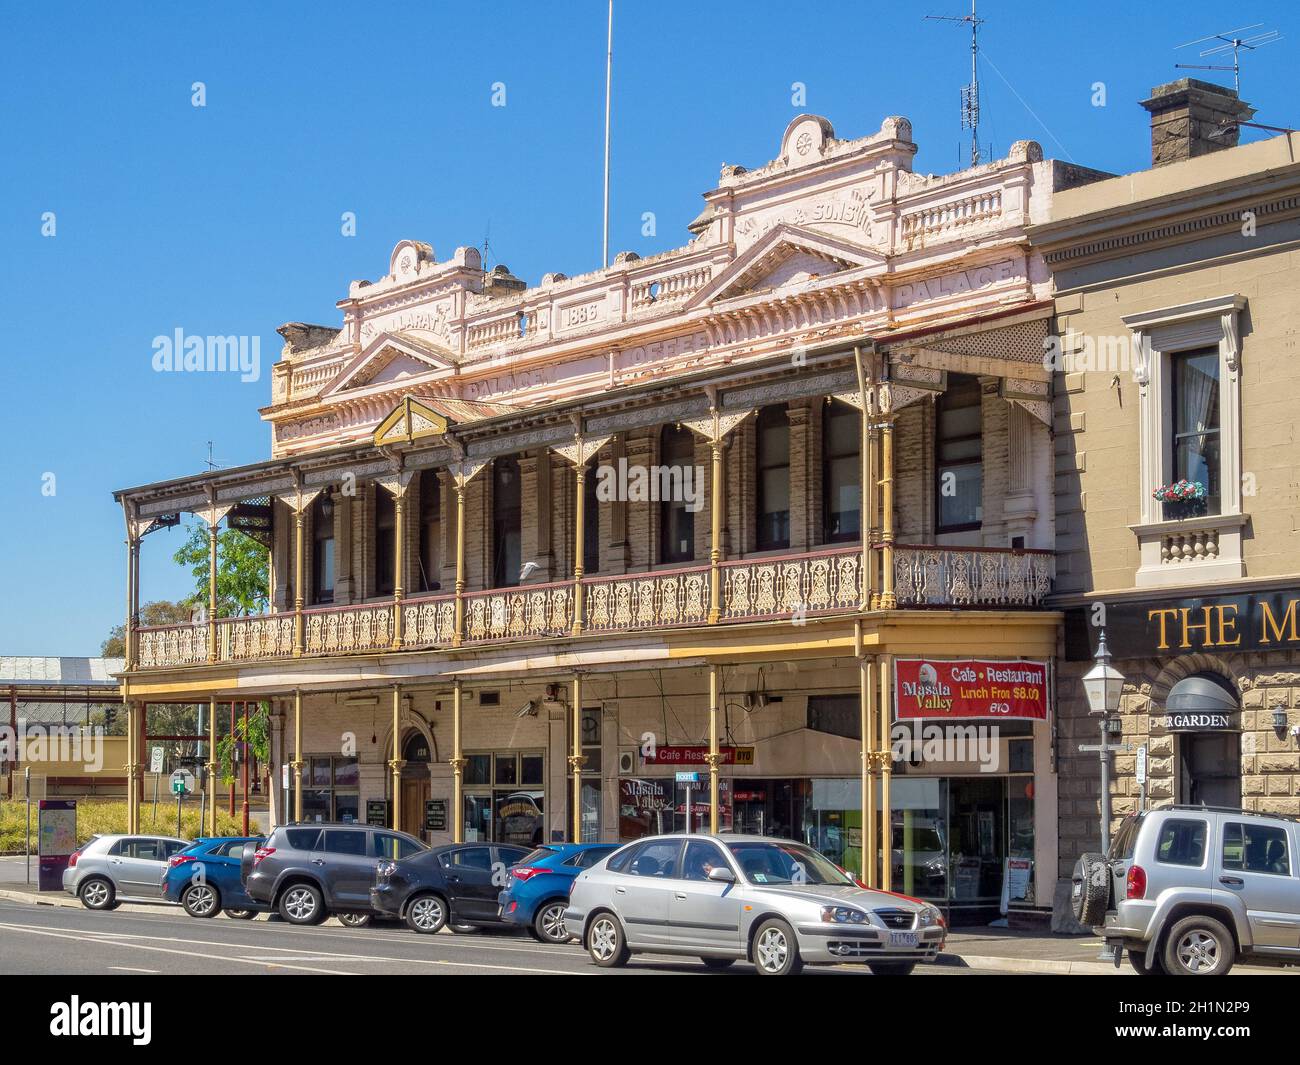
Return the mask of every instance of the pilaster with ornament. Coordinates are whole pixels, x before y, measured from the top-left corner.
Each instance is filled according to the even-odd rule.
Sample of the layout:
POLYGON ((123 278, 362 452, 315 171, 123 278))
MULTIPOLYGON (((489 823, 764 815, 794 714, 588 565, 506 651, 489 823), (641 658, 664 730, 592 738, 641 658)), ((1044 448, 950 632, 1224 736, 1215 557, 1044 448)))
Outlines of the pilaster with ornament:
POLYGON ((572 443, 550 446, 553 450, 573 466, 576 479, 574 553, 574 603, 571 633, 578 636, 583 631, 585 616, 584 589, 583 585, 585 554, 585 483, 587 462, 613 438, 613 434, 595 437, 583 437, 580 422, 575 424, 575 435, 572 443))

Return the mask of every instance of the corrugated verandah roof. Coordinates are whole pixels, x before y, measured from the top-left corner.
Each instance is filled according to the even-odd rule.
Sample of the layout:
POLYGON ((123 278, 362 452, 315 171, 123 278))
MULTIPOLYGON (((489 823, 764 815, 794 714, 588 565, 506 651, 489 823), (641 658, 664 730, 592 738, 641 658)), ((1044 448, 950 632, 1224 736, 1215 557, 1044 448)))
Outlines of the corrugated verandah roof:
POLYGON ((122 671, 124 663, 122 658, 52 656, 0 656, 0 687, 48 687, 65 686, 73 688, 100 687, 115 689, 119 686, 112 674, 122 671))

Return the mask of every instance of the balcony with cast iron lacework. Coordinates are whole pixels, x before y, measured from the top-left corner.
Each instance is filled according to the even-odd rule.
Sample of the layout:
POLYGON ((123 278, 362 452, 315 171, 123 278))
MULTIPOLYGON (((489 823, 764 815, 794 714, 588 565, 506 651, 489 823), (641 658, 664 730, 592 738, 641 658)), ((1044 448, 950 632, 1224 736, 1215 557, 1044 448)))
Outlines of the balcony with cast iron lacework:
MULTIPOLYGON (((1051 587, 1053 559, 1051 551, 897 544, 894 553, 895 591, 899 608, 1028 609, 1040 608, 1051 587)), ((856 545, 721 562, 720 623, 775 621, 858 612, 861 592, 862 549, 856 545)), ((639 573, 584 578, 582 632, 612 634, 708 625, 711 566, 694 564, 639 573)), ((559 582, 468 592, 463 595, 463 646, 484 646, 516 640, 567 639, 575 625, 575 582, 559 582)), ((326 657, 394 651, 394 606, 391 601, 304 609, 304 656, 326 657)), ((293 656, 294 612, 221 619, 217 622, 217 658, 220 662, 270 660, 293 656)), ((410 596, 402 601, 400 650, 444 649, 454 645, 456 608, 452 593, 410 596)), ((208 627, 201 623, 137 630, 140 670, 176 668, 208 662, 208 627)))

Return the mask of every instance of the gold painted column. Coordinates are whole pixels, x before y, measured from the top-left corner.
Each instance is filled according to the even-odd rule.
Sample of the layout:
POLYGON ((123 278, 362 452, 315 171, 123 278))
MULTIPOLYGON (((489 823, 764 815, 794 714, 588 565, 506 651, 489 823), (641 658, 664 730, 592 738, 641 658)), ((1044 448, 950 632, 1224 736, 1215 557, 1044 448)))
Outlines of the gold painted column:
POLYGON ((210 835, 214 837, 217 833, 217 800, 216 777, 217 771, 216 728, 217 700, 212 695, 209 705, 209 741, 207 773, 208 822, 210 835))
POLYGON ((301 689, 294 689, 294 760, 290 763, 293 780, 293 792, 294 822, 301 822, 303 814, 302 787, 303 749, 302 694, 301 689))
POLYGON ((712 463, 711 476, 711 533, 710 556, 710 600, 707 621, 711 624, 717 623, 721 615, 722 600, 721 589, 722 533, 723 523, 723 441, 719 435, 710 442, 712 463))
POLYGON ((890 734, 893 716, 892 709, 892 679, 893 661, 891 655, 883 655, 879 660, 879 679, 880 701, 878 709, 880 740, 879 760, 881 780, 881 847, 882 853, 880 886, 885 890, 891 890, 892 880, 892 808, 891 804, 892 746, 890 734))
POLYGON ((401 797, 401 772, 403 763, 401 756, 401 692, 400 685, 394 684, 392 690, 392 714, 393 756, 389 763, 391 778, 392 806, 391 827, 396 831, 402 830, 400 805, 401 797))
POLYGON ((865 654, 859 658, 861 730, 863 747, 862 756, 862 828, 863 848, 862 866, 863 880, 869 888, 877 884, 878 857, 877 852, 877 819, 875 785, 875 770, 877 759, 875 747, 876 723, 873 660, 865 654))
MULTIPOLYGON (((710 775, 710 832, 716 835, 720 830, 719 805, 719 774, 721 758, 719 743, 720 687, 719 667, 712 663, 709 668, 709 750, 707 758, 710 775)), ((690 810, 687 814, 689 827, 690 810)))
POLYGON ((453 843, 463 842, 463 770, 465 762, 462 751, 461 728, 462 706, 462 681, 456 677, 453 681, 453 750, 450 762, 453 774, 453 790, 451 816, 453 843))
POLYGON ((882 418, 879 428, 881 439, 881 504, 882 582, 880 603, 881 609, 893 609, 897 606, 894 587, 894 478, 893 418, 892 412, 882 418))
POLYGON ((583 578, 585 558, 585 494, 586 460, 581 454, 581 442, 579 442, 579 459, 575 464, 576 489, 575 510, 574 600, 571 633, 576 636, 582 633, 585 619, 583 578))
POLYGON ((872 573, 872 506, 875 497, 871 487, 873 473, 871 461, 870 434, 871 419, 869 412, 872 406, 868 396, 868 380, 870 375, 864 363, 865 356, 860 345, 854 345, 854 356, 858 385, 858 399, 860 419, 860 532, 862 543, 860 566, 859 599, 860 608, 864 610, 870 609, 874 579, 872 573))
POLYGON ((298 657, 303 655, 305 648, 305 624, 304 611, 305 601, 304 588, 305 550, 304 541, 305 507, 295 508, 294 537, 295 566, 294 571, 294 635, 293 656, 298 657))
POLYGON ((126 542, 127 550, 126 583, 126 617, 124 631, 124 669, 130 671, 136 664, 135 629, 138 623, 137 584, 140 541, 136 524, 128 514, 126 522, 127 534, 126 542))
POLYGON ((723 449, 726 436, 752 413, 753 409, 723 413, 718 404, 717 388, 706 388, 710 404, 709 414, 704 417, 682 420, 680 424, 690 429, 709 443, 711 451, 711 533, 710 556, 710 598, 707 619, 708 623, 718 623, 722 613, 722 594, 721 565, 724 560, 722 545, 724 519, 723 512, 723 449))
POLYGON ((586 760, 582 753, 582 675, 575 672, 572 684, 572 752, 568 759, 572 774, 572 842, 582 842, 581 771, 586 760))
POLYGON ((395 495, 394 550, 395 569, 394 586, 393 649, 399 649, 402 645, 402 604, 404 593, 405 549, 405 491, 395 495))
POLYGON ((466 583, 465 576, 465 485, 458 477, 455 485, 456 497, 456 543, 454 623, 453 646, 462 645, 464 634, 464 592, 466 583))
POLYGON ((208 662, 216 662, 218 658, 217 635, 217 583, 218 561, 218 539, 217 520, 209 523, 209 585, 208 608, 208 662))
POLYGON ((136 728, 137 704, 133 702, 124 694, 123 699, 126 708, 128 737, 126 770, 127 774, 127 833, 139 833, 139 826, 137 822, 137 810, 135 780, 136 770, 136 728))

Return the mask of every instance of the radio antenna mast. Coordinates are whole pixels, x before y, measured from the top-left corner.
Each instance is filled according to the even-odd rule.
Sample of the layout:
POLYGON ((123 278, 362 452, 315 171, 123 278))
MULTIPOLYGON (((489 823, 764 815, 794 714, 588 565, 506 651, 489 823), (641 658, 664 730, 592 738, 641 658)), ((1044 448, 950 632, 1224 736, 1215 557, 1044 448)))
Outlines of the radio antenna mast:
POLYGON ((961 111, 962 129, 971 129, 971 166, 979 165, 981 158, 978 133, 979 115, 979 89, 977 64, 978 50, 978 29, 986 21, 978 16, 976 10, 976 0, 971 0, 971 11, 969 15, 961 16, 925 15, 924 20, 945 21, 969 26, 971 37, 971 76, 970 83, 961 89, 961 111))
POLYGON ((603 267, 609 267, 609 214, 610 192, 610 131, 612 72, 612 42, 613 0, 609 0, 608 9, 607 40, 607 55, 605 97, 604 182, 604 200, 602 258, 603 267))
POLYGON ((1220 42, 1200 51, 1199 57, 1225 56, 1230 50, 1233 58, 1231 66, 1217 64, 1175 64, 1175 68, 1223 71, 1233 72, 1235 90, 1240 96, 1240 52, 1243 48, 1250 51, 1282 39, 1278 30, 1270 30, 1244 37, 1239 35, 1262 28, 1263 24, 1259 23, 1194 40, 1178 46, 1179 49, 1214 41, 1220 42))

